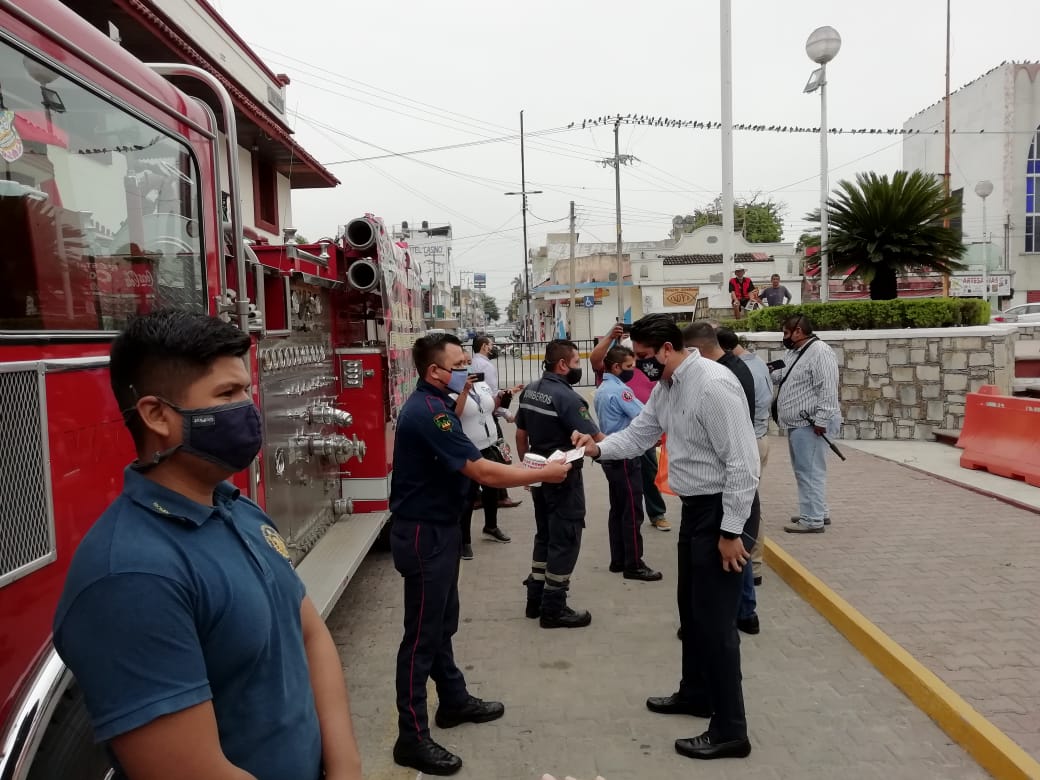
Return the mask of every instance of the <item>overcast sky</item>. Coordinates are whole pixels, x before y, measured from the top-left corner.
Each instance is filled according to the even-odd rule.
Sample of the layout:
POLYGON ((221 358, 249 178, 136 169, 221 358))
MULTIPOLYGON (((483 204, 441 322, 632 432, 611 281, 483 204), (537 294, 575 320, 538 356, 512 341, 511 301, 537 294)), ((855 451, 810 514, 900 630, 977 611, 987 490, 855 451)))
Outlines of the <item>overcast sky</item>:
MULTIPOLYGON (((520 109, 525 110, 527 188, 545 191, 529 197, 530 246, 542 245, 546 231, 565 231, 569 200, 577 201, 581 240, 613 241, 613 172, 594 161, 614 154, 611 127, 537 135, 587 118, 622 113, 710 121, 720 120, 719 10, 717 2, 537 0, 509 4, 484 0, 382 0, 369 4, 295 0, 274 13, 260 12, 254 0, 213 0, 221 12, 275 71, 291 75, 287 104, 299 141, 344 182, 334 190, 298 191, 294 197, 295 227, 312 240, 368 210, 391 222, 452 223, 457 268, 488 272, 488 290, 503 303, 523 263, 520 198, 502 195, 521 186, 519 144, 514 140, 368 162, 341 161, 518 134, 520 109)), ((738 0, 733 3, 734 121, 767 125, 819 126, 820 97, 801 93, 814 66, 803 50, 808 34, 819 25, 833 25, 843 37, 842 51, 828 68, 830 126, 897 128, 911 115, 942 98, 944 86, 945 0, 875 0, 869 4, 827 0, 738 0)), ((672 215, 688 213, 720 194, 719 131, 622 126, 620 149, 641 161, 622 170, 622 223, 626 241, 666 238, 672 215)), ((787 203, 786 238, 793 241, 806 226, 803 215, 818 202, 819 135, 737 132, 735 139, 734 185, 738 196, 758 193, 787 203)), ((958 88, 1005 60, 1038 59, 1037 0, 952 0, 952 89, 958 88)), ((830 138, 831 183, 864 170, 893 171, 901 165, 899 136, 839 136, 830 138)))

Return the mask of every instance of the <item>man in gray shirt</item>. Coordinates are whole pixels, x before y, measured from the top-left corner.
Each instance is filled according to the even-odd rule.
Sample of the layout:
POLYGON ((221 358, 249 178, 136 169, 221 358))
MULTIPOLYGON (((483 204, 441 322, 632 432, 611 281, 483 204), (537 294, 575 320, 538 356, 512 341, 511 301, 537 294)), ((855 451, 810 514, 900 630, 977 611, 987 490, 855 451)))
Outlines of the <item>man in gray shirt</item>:
POLYGON ((789 533, 823 533, 830 520, 826 501, 827 455, 829 449, 822 436, 826 434, 834 435, 840 430, 841 418, 838 395, 839 371, 836 357, 831 347, 815 336, 811 319, 797 313, 787 318, 783 324, 783 344, 788 350, 783 359, 783 365, 771 374, 778 387, 774 418, 779 425, 786 428, 791 461, 798 489, 799 512, 783 530, 789 533))
POLYGON ((770 286, 764 288, 759 291, 759 296, 769 307, 783 305, 788 303, 793 299, 787 287, 780 284, 780 276, 777 274, 772 274, 770 282, 770 286))
POLYGON ((702 358, 696 349, 686 352, 678 326, 665 314, 651 314, 634 323, 630 331, 634 352, 640 359, 655 358, 663 367, 661 377, 640 415, 627 428, 596 443, 593 437, 575 432, 571 440, 592 457, 614 460, 638 456, 668 433, 669 483, 683 503, 678 545, 678 603, 682 628, 682 678, 678 692, 669 696, 648 698, 647 706, 652 712, 710 717, 709 729, 699 736, 677 740, 674 748, 685 757, 704 759, 747 756, 750 752, 741 681, 739 642, 736 620, 743 579, 741 572, 751 559, 743 540, 757 538, 758 530, 749 519, 759 477, 759 458, 746 398, 733 372, 716 362, 702 358))

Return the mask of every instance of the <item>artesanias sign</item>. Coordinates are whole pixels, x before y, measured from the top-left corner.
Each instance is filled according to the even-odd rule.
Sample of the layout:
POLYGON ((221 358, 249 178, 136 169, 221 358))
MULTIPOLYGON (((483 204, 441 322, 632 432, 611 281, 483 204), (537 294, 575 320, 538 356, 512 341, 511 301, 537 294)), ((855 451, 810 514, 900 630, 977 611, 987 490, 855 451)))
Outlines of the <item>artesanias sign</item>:
POLYGON ((1011 274, 989 274, 988 279, 981 274, 975 275, 951 275, 950 280, 949 294, 954 297, 978 297, 986 295, 1011 296, 1011 274), (985 290, 988 281, 988 291, 985 290))

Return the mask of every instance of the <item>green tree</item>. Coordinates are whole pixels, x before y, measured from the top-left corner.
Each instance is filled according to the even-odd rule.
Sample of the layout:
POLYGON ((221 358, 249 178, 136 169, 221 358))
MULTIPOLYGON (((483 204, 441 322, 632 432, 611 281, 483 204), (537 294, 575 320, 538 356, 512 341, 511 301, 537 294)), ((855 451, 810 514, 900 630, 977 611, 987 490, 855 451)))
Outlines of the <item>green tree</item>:
MULTIPOLYGON (((762 200, 757 193, 749 199, 738 199, 734 204, 734 227, 736 232, 740 232, 749 243, 774 243, 782 240, 783 228, 783 216, 787 205, 769 198, 762 200)), ((721 198, 716 198, 714 201, 684 216, 676 216, 673 220, 673 236, 677 238, 682 233, 689 233, 705 225, 722 225, 722 211, 721 198)))
MULTIPOLYGON (((897 298, 897 277, 911 269, 948 274, 965 267, 959 260, 966 250, 959 231, 942 225, 944 219, 953 220, 960 215, 961 205, 958 200, 945 194, 941 179, 918 170, 896 172, 891 178, 872 172, 858 174, 855 183, 845 180, 839 182, 827 204, 829 226, 827 247, 829 267, 836 274, 848 274, 869 283, 871 300, 887 300, 897 298)), ((817 210, 806 216, 810 221, 819 222, 821 213, 817 210)))
POLYGON ((512 322, 516 322, 520 320, 524 299, 523 277, 517 274, 511 282, 513 289, 509 304, 507 306, 507 318, 512 322))
POLYGON ((484 293, 480 293, 477 301, 480 309, 484 312, 487 322, 492 323, 497 321, 500 317, 500 313, 497 301, 494 297, 484 293))

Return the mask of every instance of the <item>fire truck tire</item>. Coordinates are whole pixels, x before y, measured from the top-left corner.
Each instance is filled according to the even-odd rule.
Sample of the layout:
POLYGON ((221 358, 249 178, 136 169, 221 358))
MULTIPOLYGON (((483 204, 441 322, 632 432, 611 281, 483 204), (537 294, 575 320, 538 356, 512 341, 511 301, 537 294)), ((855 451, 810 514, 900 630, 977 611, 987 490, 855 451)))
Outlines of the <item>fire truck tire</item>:
POLYGON ((94 743, 92 726, 86 711, 83 696, 74 681, 65 692, 58 704, 29 771, 28 780, 104 780, 111 777, 111 764, 103 747, 94 743))

